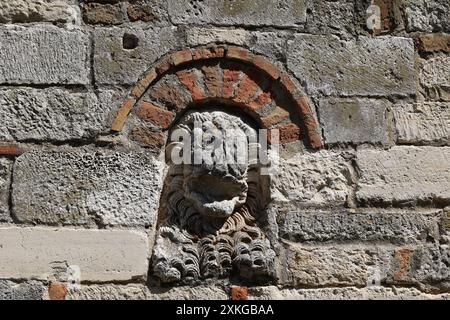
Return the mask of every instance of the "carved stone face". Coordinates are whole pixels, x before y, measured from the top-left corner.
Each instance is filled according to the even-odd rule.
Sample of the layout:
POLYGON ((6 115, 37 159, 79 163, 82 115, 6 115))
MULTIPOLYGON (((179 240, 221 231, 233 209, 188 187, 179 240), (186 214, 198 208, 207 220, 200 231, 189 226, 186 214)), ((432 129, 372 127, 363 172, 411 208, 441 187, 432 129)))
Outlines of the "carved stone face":
POLYGON ((246 202, 248 189, 247 178, 249 166, 249 146, 256 137, 256 130, 247 125, 238 117, 220 111, 206 112, 195 111, 187 114, 183 119, 172 131, 172 142, 168 145, 166 155, 169 161, 175 156, 182 155, 183 159, 183 173, 184 179, 183 188, 185 198, 189 200, 199 213, 207 217, 220 218, 228 217, 246 202))
POLYGON ((166 151, 166 157, 169 167, 166 177, 158 226, 158 233, 153 256, 153 273, 163 283, 190 283, 210 278, 223 278, 236 275, 243 279, 260 283, 273 279, 275 254, 259 225, 265 213, 265 185, 260 173, 260 165, 257 161, 258 146, 255 129, 242 121, 240 117, 223 112, 207 110, 209 111, 192 111, 184 115, 171 132, 166 151))

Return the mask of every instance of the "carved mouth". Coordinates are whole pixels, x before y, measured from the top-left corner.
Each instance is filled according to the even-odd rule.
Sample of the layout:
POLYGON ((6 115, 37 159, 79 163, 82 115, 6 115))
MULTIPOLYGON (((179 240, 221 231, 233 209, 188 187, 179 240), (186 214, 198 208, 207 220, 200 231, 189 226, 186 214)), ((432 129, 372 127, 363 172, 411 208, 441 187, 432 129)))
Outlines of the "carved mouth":
POLYGON ((203 175, 191 178, 186 182, 185 189, 185 197, 191 201, 196 209, 203 215, 211 217, 224 218, 230 216, 234 211, 245 203, 247 195, 248 186, 244 180, 238 180, 231 176, 219 177, 208 175, 203 175))

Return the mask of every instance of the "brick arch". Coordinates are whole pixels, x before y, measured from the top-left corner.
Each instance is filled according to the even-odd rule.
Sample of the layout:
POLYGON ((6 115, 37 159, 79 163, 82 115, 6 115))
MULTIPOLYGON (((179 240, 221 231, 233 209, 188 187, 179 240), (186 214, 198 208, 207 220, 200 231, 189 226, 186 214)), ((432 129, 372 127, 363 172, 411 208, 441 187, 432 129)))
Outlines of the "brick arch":
POLYGON ((240 47, 221 45, 210 45, 175 52, 163 58, 147 71, 134 87, 118 112, 111 128, 114 133, 122 130, 126 120, 132 109, 139 118, 150 123, 157 130, 164 131, 168 129, 175 118, 183 109, 191 105, 198 106, 214 103, 238 108, 252 117, 263 128, 280 130, 280 138, 281 144, 303 139, 311 148, 322 148, 322 142, 317 130, 317 124, 306 95, 289 74, 277 67, 263 56, 254 54, 248 50, 240 47))

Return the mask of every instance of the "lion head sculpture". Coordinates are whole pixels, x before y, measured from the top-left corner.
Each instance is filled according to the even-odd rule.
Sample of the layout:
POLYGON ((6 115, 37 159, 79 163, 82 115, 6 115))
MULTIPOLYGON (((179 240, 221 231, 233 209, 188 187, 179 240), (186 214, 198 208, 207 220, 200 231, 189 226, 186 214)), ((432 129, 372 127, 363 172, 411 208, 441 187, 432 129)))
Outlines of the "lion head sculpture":
POLYGON ((197 111, 193 110, 181 117, 171 130, 166 148, 166 161, 169 166, 163 191, 152 264, 154 275, 163 283, 179 282, 184 283, 210 278, 238 277, 244 280, 256 282, 266 281, 273 277, 274 268, 273 263, 275 254, 260 227, 263 218, 267 192, 260 171, 262 165, 257 156, 260 145, 256 130, 244 121, 242 117, 217 110, 197 111))

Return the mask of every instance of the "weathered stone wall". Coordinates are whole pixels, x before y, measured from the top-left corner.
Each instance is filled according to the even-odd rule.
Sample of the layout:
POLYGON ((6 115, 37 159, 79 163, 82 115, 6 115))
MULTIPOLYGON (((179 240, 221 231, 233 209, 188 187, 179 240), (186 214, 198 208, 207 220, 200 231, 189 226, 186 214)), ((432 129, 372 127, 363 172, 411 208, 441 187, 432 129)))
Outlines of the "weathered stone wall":
POLYGON ((153 279, 150 271, 165 171, 161 148, 165 145, 168 127, 181 108, 223 87, 231 90, 235 102, 249 105, 264 126, 280 128, 282 146, 277 174, 271 177, 266 232, 275 250, 276 279, 265 285, 249 286, 249 299, 450 299, 450 3, 446 0, 373 0, 381 11, 380 28, 371 30, 367 27, 369 0, 232 0, 79 0, 10 0, 0 2, 0 299, 229 299, 233 287, 244 284, 224 279, 193 286, 174 286, 162 289, 153 279), (250 63, 264 71, 267 79, 255 84, 249 77, 253 68, 231 73, 224 61, 218 69, 204 62, 201 81, 188 77, 198 71, 168 72, 169 68, 191 63, 195 66, 210 58, 250 63), (285 92, 293 94, 300 117, 283 100, 285 92), (168 111, 152 104, 165 101, 174 108, 168 111), (259 95, 255 100, 244 100, 251 89, 259 95), (274 107, 268 111, 261 107, 264 102, 274 107))

